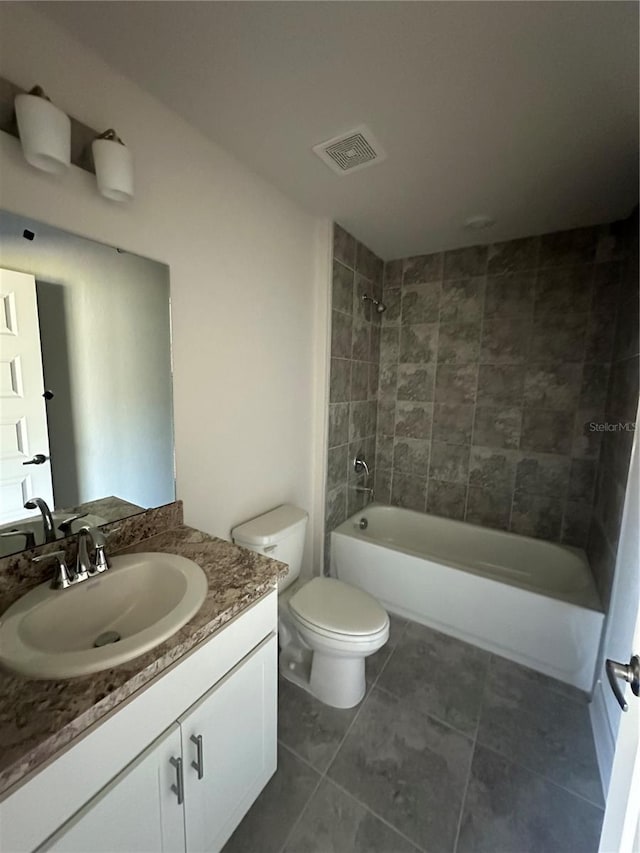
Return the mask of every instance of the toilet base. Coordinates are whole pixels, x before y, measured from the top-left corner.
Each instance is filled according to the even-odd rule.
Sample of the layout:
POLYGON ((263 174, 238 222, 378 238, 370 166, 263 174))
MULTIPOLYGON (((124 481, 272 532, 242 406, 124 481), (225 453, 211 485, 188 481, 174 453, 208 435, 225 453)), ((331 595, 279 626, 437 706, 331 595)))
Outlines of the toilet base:
POLYGON ((282 676, 311 694, 320 701, 332 707, 344 709, 351 708, 360 703, 366 693, 365 668, 365 658, 361 656, 357 657, 339 657, 289 646, 282 649, 279 659, 279 671, 282 676))

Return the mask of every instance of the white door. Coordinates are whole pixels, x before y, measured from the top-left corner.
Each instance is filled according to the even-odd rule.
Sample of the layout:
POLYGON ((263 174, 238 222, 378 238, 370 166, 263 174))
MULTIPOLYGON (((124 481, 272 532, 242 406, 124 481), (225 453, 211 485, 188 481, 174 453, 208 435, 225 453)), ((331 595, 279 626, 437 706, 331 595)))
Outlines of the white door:
POLYGON ((273 636, 261 644, 200 700, 180 719, 184 767, 186 847, 189 853, 217 853, 224 845, 276 769, 277 711, 277 639, 273 636))
POLYGON ((53 508, 53 494, 46 409, 35 282, 32 275, 0 268, 0 524, 29 516, 29 511, 24 509, 24 503, 31 497, 40 496, 53 508), (42 457, 45 461, 40 464, 23 464, 42 457))
MULTIPOLYGON (((616 577, 609 616, 611 627, 605 639, 605 655, 627 665, 633 655, 640 655, 640 543, 638 530, 640 517, 640 449, 636 430, 632 454, 616 564, 616 577)), ((621 715, 600 843, 600 853, 634 853, 640 849, 640 698, 635 696, 630 686, 621 680, 617 680, 629 709, 621 715)))
MULTIPOLYGON (((174 724, 72 818, 47 842, 38 849, 37 853, 143 853, 184 853, 185 849, 183 796, 178 797, 176 764, 180 758, 181 742, 179 725, 174 724)), ((83 784, 80 779, 70 780, 70 784, 83 784)))

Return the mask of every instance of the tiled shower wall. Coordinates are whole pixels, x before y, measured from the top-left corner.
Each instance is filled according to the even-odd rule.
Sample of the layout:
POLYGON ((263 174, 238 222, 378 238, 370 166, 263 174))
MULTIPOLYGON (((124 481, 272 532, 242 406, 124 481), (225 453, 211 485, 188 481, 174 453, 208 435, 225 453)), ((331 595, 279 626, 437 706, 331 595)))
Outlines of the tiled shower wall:
MULTIPOLYGON (((366 494, 355 489, 374 485, 376 413, 380 343, 380 316, 370 302, 361 301, 364 294, 379 300, 382 294, 382 260, 339 226, 334 225, 329 426, 328 435, 327 500, 325 526, 327 534, 348 516, 364 505, 366 494), (371 469, 369 480, 363 475, 357 477, 353 470, 353 460, 358 453, 363 454, 371 469)), ((328 546, 324 551, 328 559, 328 546)))
POLYGON ((564 232, 398 260, 385 263, 383 298, 388 310, 382 315, 376 468, 376 499, 400 506, 578 546, 586 546, 590 526, 601 434, 588 431, 589 422, 603 421, 612 356, 621 256, 625 251, 611 226, 564 232))
POLYGON ((619 261, 620 287, 612 360, 611 374, 605 411, 606 430, 603 434, 596 480, 594 512, 589 533, 587 551, 603 601, 608 605, 613 577, 630 457, 634 434, 632 425, 636 417, 639 388, 639 287, 640 273, 638 261, 638 212, 618 228, 618 241, 626 251, 626 256, 619 261))

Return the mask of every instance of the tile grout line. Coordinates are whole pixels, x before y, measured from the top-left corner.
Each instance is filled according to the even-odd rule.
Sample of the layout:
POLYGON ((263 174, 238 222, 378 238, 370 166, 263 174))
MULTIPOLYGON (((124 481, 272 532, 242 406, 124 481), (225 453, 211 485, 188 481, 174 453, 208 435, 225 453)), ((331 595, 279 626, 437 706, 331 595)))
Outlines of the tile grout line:
POLYGON ((470 758, 468 771, 459 813, 457 829, 453 849, 453 853, 457 852, 463 820, 472 773, 473 762, 475 757, 478 744, 478 737, 484 704, 486 690, 489 680, 492 659, 493 655, 490 654, 487 664, 481 691, 481 697, 478 712, 478 716, 473 739, 473 746, 470 758))
MULTIPOLYGON (((480 725, 484 711, 485 702, 490 678, 490 672, 493 667, 493 660, 501 657, 491 653, 491 657, 485 680, 474 747, 474 753, 477 746, 490 751, 502 759, 526 771, 552 785, 600 810, 604 810, 604 806, 598 804, 577 792, 566 787, 542 773, 531 768, 525 764, 501 753, 496 749, 478 740, 480 725)), ((545 690, 552 694, 581 707, 586 707, 579 700, 566 697, 560 692, 546 686, 538 686, 538 690, 545 690)))
POLYGON ((352 793, 346 788, 328 776, 327 781, 356 802, 370 814, 392 830, 396 834, 412 845, 415 849, 421 853, 427 853, 427 851, 408 836, 406 835, 386 819, 377 813, 369 806, 352 793))
MULTIPOLYGON (((327 780, 332 784, 336 784, 332 778, 327 775, 336 758, 370 696, 380 676, 386 667, 394 652, 395 646, 368 690, 365 686, 365 694, 354 717, 347 728, 325 770, 321 772, 308 761, 298 754, 295 750, 278 740, 285 748, 311 769, 320 775, 317 783, 287 835, 279 853, 284 853, 287 844, 303 817, 323 781, 327 780)), ((408 627, 408 619, 398 639, 401 639, 408 627)), ((341 786, 337 786, 358 802, 354 796, 341 786)), ((375 817, 381 818, 365 806, 375 817)), ((391 827, 396 831, 395 827, 391 827)))
POLYGON ((567 788, 556 781, 550 778, 522 763, 504 755, 494 748, 478 740, 478 746, 492 753, 507 762, 525 771, 569 795, 594 808, 603 813, 606 806, 597 804, 583 795, 567 788))

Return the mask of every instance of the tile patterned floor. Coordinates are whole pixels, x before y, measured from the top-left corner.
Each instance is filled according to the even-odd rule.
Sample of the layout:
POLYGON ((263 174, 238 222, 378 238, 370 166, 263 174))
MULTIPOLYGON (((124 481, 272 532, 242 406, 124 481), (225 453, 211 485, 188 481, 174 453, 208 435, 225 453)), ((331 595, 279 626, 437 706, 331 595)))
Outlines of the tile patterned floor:
POLYGON ((345 711, 329 708, 288 682, 279 681, 279 769, 225 847, 224 853, 486 853, 596 853, 603 814, 603 803, 586 700, 577 690, 419 625, 393 617, 389 644, 367 661, 367 696, 357 708, 345 711))

